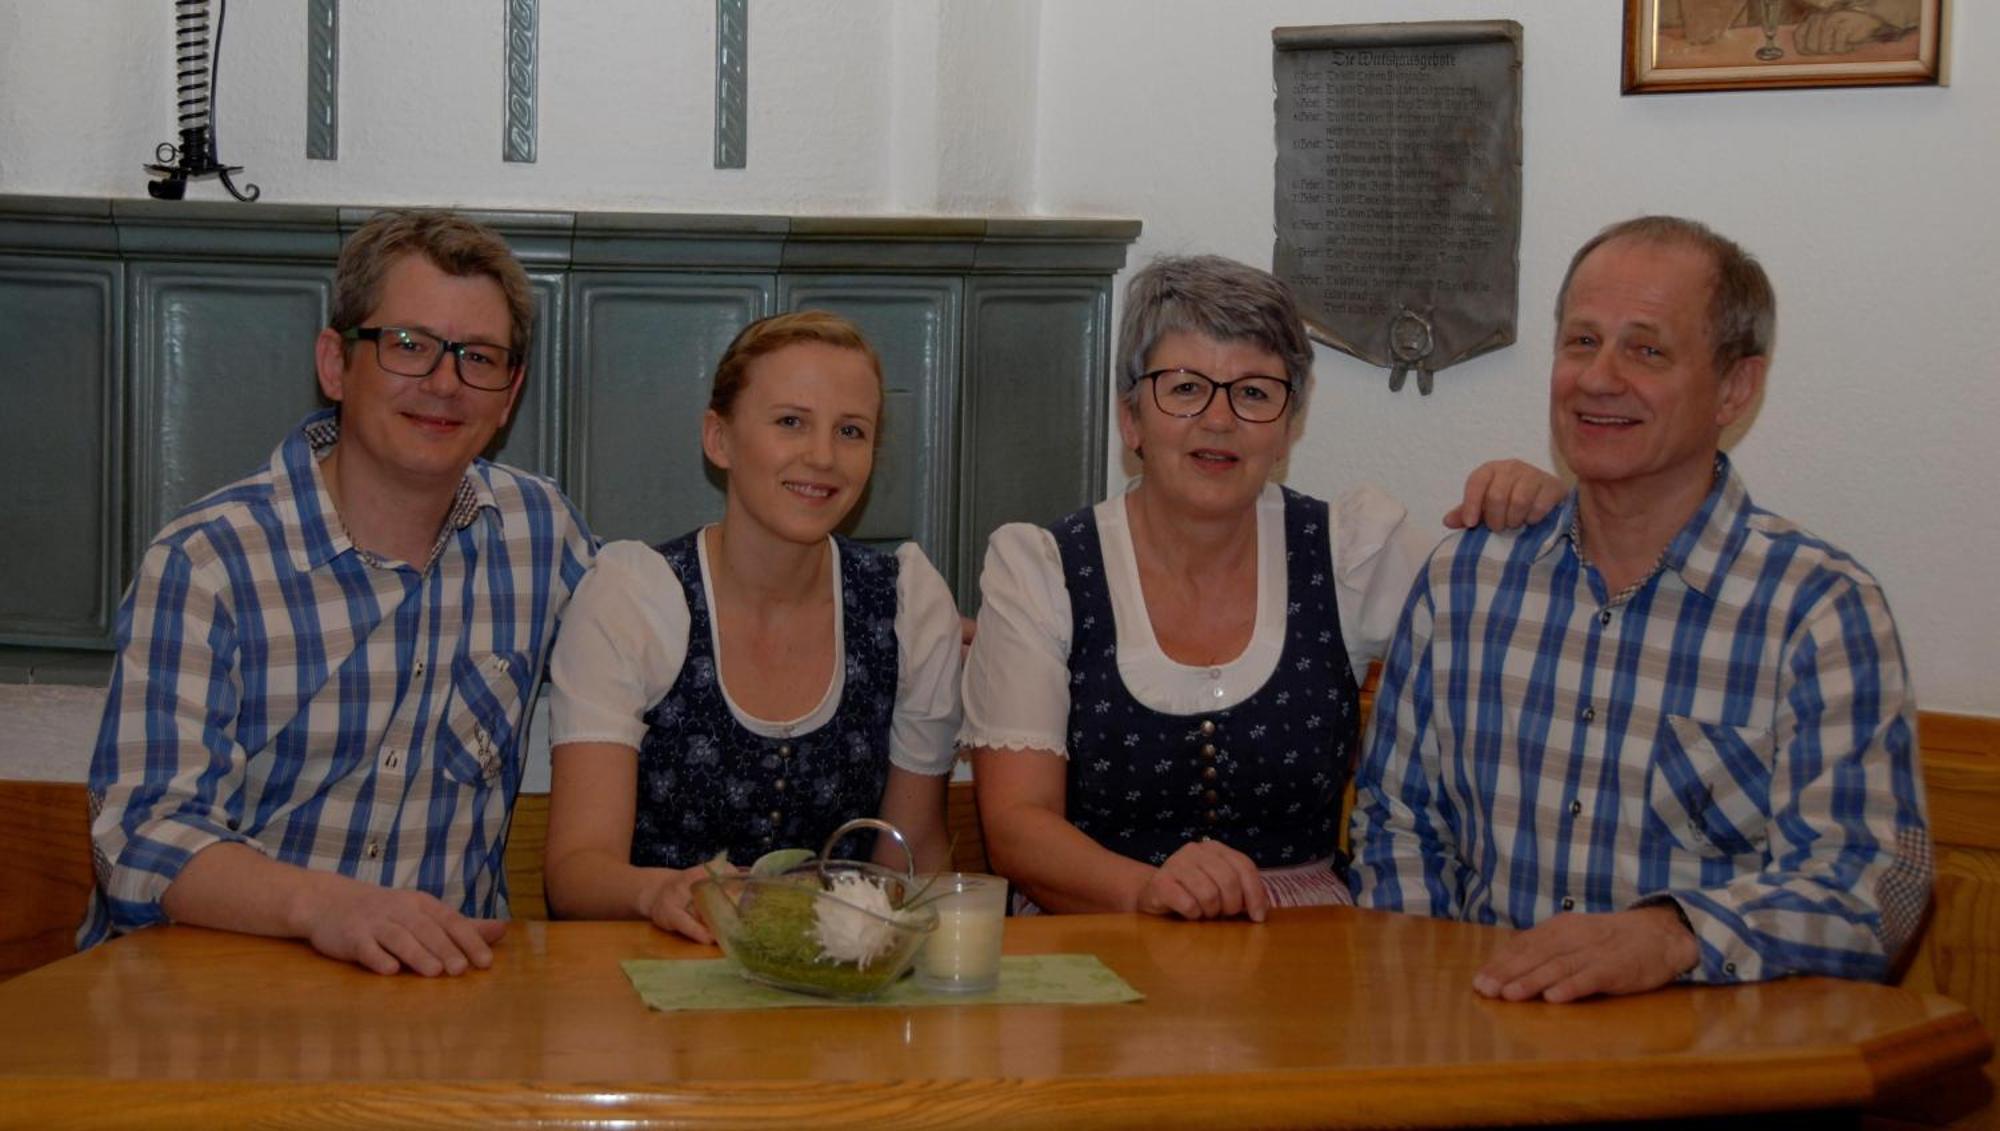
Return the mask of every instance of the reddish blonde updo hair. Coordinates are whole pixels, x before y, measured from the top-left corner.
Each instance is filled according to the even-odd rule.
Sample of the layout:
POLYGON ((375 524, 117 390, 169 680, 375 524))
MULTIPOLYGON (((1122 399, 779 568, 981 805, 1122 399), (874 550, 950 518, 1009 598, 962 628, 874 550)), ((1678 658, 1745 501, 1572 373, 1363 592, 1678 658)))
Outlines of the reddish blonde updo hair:
POLYGON ((878 394, 884 392, 881 359, 853 322, 839 315, 823 310, 805 310, 766 317, 749 323, 734 337, 718 364, 713 379, 708 408, 727 420, 747 381, 747 371, 752 362, 789 345, 815 342, 858 352, 866 358, 877 380, 878 394))

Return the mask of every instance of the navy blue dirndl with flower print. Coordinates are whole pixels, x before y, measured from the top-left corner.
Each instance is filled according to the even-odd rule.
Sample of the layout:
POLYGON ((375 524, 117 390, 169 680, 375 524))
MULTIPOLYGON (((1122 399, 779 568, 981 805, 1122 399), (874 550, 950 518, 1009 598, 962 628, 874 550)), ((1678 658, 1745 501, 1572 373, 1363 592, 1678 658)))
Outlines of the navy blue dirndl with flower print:
MULTIPOLYGON (((895 631, 898 562, 895 557, 835 536, 841 581, 844 690, 832 719, 812 731, 769 738, 739 724, 725 701, 713 647, 712 616, 701 580, 696 531, 656 547, 681 582, 690 614, 687 654, 673 687, 643 717, 649 729, 640 743, 636 815, 630 862, 636 866, 692 867, 726 848, 732 861, 744 865, 773 848, 802 847, 818 852, 829 834, 849 818, 878 815, 889 772, 889 741, 900 661, 895 631)), ((873 846, 872 832, 844 837, 837 856, 866 859, 873 846)))
POLYGON ((1094 511, 1086 508, 1052 526, 1072 607, 1066 817, 1098 843, 1119 854, 1159 866, 1181 845, 1206 837, 1239 849, 1265 870, 1329 859, 1336 853, 1341 794, 1351 768, 1358 727, 1358 692, 1340 628, 1328 534, 1327 503, 1284 489, 1287 595, 1286 635, 1280 660, 1262 688, 1229 709, 1189 716, 1160 713, 1137 702, 1125 685, 1117 666, 1117 631, 1094 511))

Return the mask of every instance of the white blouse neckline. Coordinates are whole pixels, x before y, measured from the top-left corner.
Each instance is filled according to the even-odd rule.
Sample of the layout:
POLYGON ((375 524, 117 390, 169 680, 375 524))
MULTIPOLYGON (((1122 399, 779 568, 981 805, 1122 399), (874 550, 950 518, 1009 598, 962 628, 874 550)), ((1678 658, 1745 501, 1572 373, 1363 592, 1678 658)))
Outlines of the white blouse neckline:
POLYGON ((1182 715, 1214 710, 1219 701, 1240 702, 1268 682, 1282 654, 1286 630, 1287 570, 1282 491, 1274 484, 1267 484, 1255 505, 1257 549, 1257 610, 1252 636, 1238 657, 1212 665, 1190 665, 1171 658, 1160 646, 1146 607, 1127 510, 1128 491, 1095 508, 1114 619, 1121 679, 1134 697, 1149 707, 1182 715))
POLYGON ((817 705, 805 714, 788 721, 766 720, 751 714, 741 707, 730 693, 723 677, 723 651, 712 581, 706 532, 716 524, 708 524, 701 528, 695 539, 703 598, 709 614, 708 624, 711 653, 714 659, 716 686, 732 716, 748 730, 767 738, 788 738, 815 730, 832 720, 844 691, 845 659, 843 575, 839 548, 830 534, 826 540, 830 557, 834 621, 833 641, 834 655, 833 670, 826 690, 817 705))

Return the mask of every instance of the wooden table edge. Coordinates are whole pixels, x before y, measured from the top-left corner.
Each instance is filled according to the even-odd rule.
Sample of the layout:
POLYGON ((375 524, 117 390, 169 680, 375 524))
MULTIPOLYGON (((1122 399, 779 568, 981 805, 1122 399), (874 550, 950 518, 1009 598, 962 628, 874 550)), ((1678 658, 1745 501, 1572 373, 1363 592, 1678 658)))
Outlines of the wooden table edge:
POLYGON ((1976 1066, 1991 1056, 1991 1041, 1969 1011, 1958 1009, 1913 1032, 1849 1047, 1807 1047, 1742 1065, 1692 1052, 1656 1057, 1653 1071, 1636 1071, 1631 1061, 1520 1063, 1453 1067, 1454 1088, 1439 1088, 1439 1066, 1275 1070, 1197 1078, 1112 1076, 1066 1079, 970 1078, 936 1081, 719 1081, 681 1085, 480 1080, 191 1080, 0 1076, 0 1127, 175 1126, 250 1122, 272 1127, 676 1125, 709 1128, 792 1126, 944 1127, 1205 1128, 1236 1126, 1454 1126, 1741 1115, 1788 1110, 1865 1107, 1949 1069, 1976 1066), (1691 1105, 1688 1088, 1698 1078, 1701 1096, 1691 1105))

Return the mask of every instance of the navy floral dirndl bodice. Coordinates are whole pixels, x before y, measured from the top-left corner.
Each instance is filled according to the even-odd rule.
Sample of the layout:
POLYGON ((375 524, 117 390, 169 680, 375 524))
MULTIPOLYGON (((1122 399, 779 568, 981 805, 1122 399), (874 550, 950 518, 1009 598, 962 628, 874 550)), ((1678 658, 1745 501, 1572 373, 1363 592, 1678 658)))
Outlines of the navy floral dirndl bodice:
MULTIPOLYGON (((835 536, 841 582, 844 688, 833 718, 815 730, 778 737, 762 736, 739 723, 725 702, 713 645, 712 618, 700 572, 696 531, 656 547, 682 583, 690 615, 688 646, 680 674, 666 695, 643 716, 648 728, 639 747, 637 809, 630 861, 634 866, 692 867, 726 848, 732 861, 744 865, 773 848, 801 847, 819 852, 827 836, 847 819, 878 815, 889 772, 889 740, 900 662, 895 631, 898 562, 895 557, 835 536)), ((873 833, 845 837, 835 855, 864 860, 873 849, 873 833)))
POLYGON ((1332 858, 1338 843, 1340 802, 1358 737, 1358 690, 1341 633, 1328 535, 1327 503, 1284 489, 1287 598, 1286 636, 1278 664, 1262 688, 1229 709, 1191 715, 1163 714, 1139 703, 1126 687, 1117 667, 1117 631, 1094 511, 1081 510, 1051 527, 1060 555, 1072 608, 1066 817, 1102 847, 1157 866, 1183 844, 1206 837, 1237 848, 1266 870, 1332 858))

